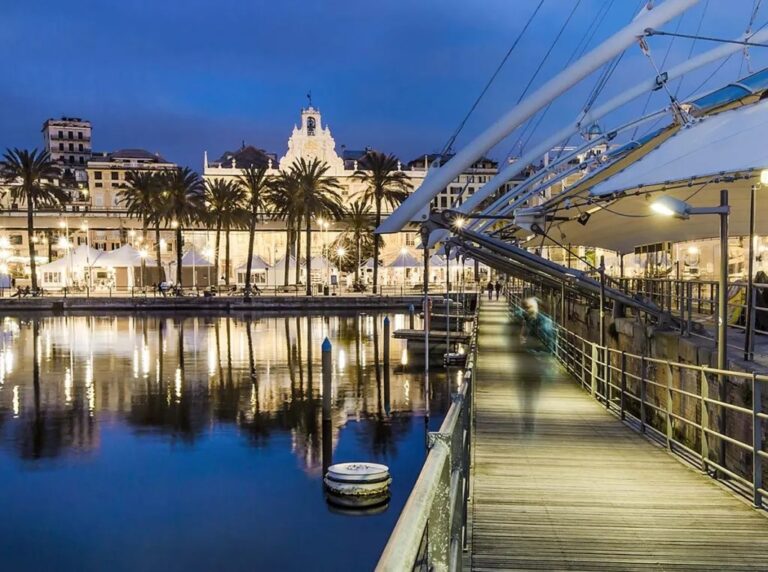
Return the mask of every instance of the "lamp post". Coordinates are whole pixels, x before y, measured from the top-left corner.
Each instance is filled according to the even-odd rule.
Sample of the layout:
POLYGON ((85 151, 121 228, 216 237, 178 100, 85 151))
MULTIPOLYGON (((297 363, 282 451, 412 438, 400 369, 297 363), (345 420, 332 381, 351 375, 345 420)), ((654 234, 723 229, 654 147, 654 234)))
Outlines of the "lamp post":
MULTIPOLYGON (((722 189, 720 193, 720 205, 713 207, 692 207, 686 202, 665 195, 651 205, 651 209, 656 213, 685 220, 694 215, 717 214, 720 218, 720 259, 718 297, 717 348, 717 369, 722 372, 727 368, 727 300, 728 278, 728 227, 730 208, 728 202, 728 190, 722 189)), ((701 385, 701 393, 704 404, 702 411, 702 427, 707 428, 709 416, 706 410, 706 403, 709 397, 708 381, 704 380, 701 385)), ((722 373, 718 373, 718 398, 721 403, 726 403, 726 376, 722 373)), ((719 434, 725 434, 726 422, 726 410, 721 407, 718 425, 719 434)), ((722 467, 725 462, 725 441, 720 439, 718 449, 718 462, 722 467)), ((702 447, 707 450, 706 443, 702 443, 702 447)))
POLYGON ((651 209, 658 214, 669 216, 684 220, 688 219, 692 215, 710 215, 714 214, 720 216, 720 260, 718 294, 717 352, 717 369, 726 370, 727 342, 727 300, 728 278, 728 224, 730 209, 728 202, 728 190, 724 189, 720 191, 720 205, 712 207, 693 207, 684 201, 667 196, 663 197, 651 204, 651 209))

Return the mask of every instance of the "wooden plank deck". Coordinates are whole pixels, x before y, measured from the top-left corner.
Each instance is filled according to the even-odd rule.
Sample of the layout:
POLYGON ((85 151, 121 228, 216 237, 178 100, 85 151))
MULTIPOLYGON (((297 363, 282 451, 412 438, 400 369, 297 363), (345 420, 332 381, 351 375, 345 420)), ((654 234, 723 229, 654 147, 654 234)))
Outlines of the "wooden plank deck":
POLYGON ((472 519, 473 530, 471 560, 472 570, 768 570, 768 518, 710 479, 688 467, 617 420, 578 386, 550 355, 534 351, 532 341, 522 348, 503 302, 483 301, 480 314, 479 347, 476 394, 476 421, 472 519))
MULTIPOLYGON (((430 329, 430 341, 435 342, 439 341, 446 342, 450 337, 450 341, 454 343, 465 343, 469 341, 471 337, 469 333, 451 331, 450 335, 444 330, 434 330, 430 329)), ((425 333, 423 329, 398 329, 393 334, 393 338, 398 339, 403 339, 411 341, 423 342, 425 337, 425 333)))

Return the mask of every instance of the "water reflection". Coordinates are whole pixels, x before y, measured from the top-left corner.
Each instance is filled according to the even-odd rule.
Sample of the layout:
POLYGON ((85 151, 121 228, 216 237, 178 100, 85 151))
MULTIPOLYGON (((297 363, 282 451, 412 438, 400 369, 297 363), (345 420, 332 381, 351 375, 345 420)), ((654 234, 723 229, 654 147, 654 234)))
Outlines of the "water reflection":
MULTIPOLYGON (((242 316, 233 317, 157 316, 6 318, 0 323, 0 488, 6 491, 0 523, 0 561, 6 570, 47 569, 212 569, 243 570, 372 569, 423 463, 425 437, 423 375, 403 365, 404 344, 392 339, 388 357, 383 355, 382 315, 287 317, 242 316), (339 516, 345 509, 329 508, 322 493, 321 476, 324 463, 363 460, 388 464, 394 477, 389 508, 381 506, 363 519, 339 516), (333 344, 332 420, 322 426, 321 342, 326 335, 333 344), (301 550, 296 550, 297 533, 302 535, 301 550), (40 531, 48 533, 41 550, 40 531)), ((455 385, 433 371, 430 386, 431 412, 446 411, 455 385)), ((432 415, 430 430, 439 426, 440 415, 432 415)), ((406 318, 394 315, 393 330, 406 318)))
MULTIPOLYGON (((307 472, 321 472, 325 436, 327 461, 337 446, 340 432, 350 421, 364 422, 355 433, 358 446, 376 456, 396 455, 398 435, 408 430, 413 414, 423 414, 425 398, 421 375, 402 366, 405 347, 393 339, 387 357, 382 356, 381 316, 352 316, 203 318, 199 317, 63 317, 3 320, 0 340, 0 445, 15 449, 21 459, 54 458, 66 453, 86 453, 100 448, 100 427, 105 423, 125 423, 137 437, 148 436, 190 446, 226 425, 236 427, 247 445, 265 448, 275 433, 290 435, 290 447, 307 472), (324 436, 321 420, 320 343, 327 334, 333 343, 333 419, 324 436)), ((446 387, 431 397, 447 408, 450 390, 446 387)))

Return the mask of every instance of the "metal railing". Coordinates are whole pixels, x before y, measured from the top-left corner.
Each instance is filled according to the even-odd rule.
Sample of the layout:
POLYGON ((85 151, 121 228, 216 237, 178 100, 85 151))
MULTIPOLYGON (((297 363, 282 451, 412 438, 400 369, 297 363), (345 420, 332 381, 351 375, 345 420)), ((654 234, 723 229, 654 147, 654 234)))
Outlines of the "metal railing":
MULTIPOLYGON (((635 354, 595 343, 557 324, 552 350, 557 359, 592 396, 633 428, 664 445, 668 451, 683 458, 711 476, 728 482, 734 490, 749 498, 755 507, 766 508, 768 493, 762 462, 768 458, 764 445, 768 414, 763 406, 763 396, 768 386, 768 376, 742 371, 721 370, 707 366, 687 364, 635 354)), ((519 298, 511 294, 510 303, 519 306, 519 298)))
POLYGON ((423 467, 377 565, 376 571, 386 572, 461 570, 464 551, 467 547, 467 506, 470 489, 472 422, 474 392, 478 305, 475 307, 475 318, 467 363, 460 387, 439 430, 428 434, 429 451, 423 467))

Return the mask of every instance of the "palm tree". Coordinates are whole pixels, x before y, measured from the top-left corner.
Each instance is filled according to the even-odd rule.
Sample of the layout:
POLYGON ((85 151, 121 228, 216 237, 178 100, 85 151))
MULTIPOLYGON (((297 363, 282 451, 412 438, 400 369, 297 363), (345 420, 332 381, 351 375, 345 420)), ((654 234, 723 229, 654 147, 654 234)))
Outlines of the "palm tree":
POLYGON ((199 175, 187 167, 170 170, 164 180, 165 188, 161 195, 160 217, 164 222, 169 223, 175 229, 176 241, 176 284, 178 288, 182 288, 182 250, 183 238, 182 231, 184 227, 189 226, 200 219, 203 212, 203 190, 199 175))
POLYGON ((272 207, 273 217, 286 220, 286 244, 284 278, 284 284, 288 285, 289 277, 289 262, 292 246, 295 255, 296 269, 296 280, 298 284, 300 273, 299 233, 298 229, 303 216, 303 207, 296 178, 290 171, 282 174, 270 184, 269 201, 272 207))
POLYGON ((361 250, 363 239, 371 229, 370 211, 370 207, 362 201, 355 201, 351 206, 348 212, 348 231, 351 235, 355 248, 355 285, 360 285, 359 271, 361 263, 361 250))
POLYGON ((239 215, 239 203, 244 199, 244 192, 233 182, 218 178, 205 181, 204 197, 206 210, 205 218, 215 225, 215 240, 214 265, 218 284, 221 232, 224 227, 226 234, 225 271, 226 284, 229 285, 229 229, 239 215))
MULTIPOLYGON (((244 195, 244 202, 243 206, 246 212, 248 224, 248 248, 245 283, 245 296, 250 296, 251 284, 252 258, 253 258, 255 228, 259 215, 264 213, 267 209, 270 189, 266 166, 256 167, 252 165, 244 170, 243 174, 238 177, 236 184, 241 188, 244 195)), ((288 259, 286 259, 286 269, 288 265, 288 259)))
MULTIPOLYGON (((353 176, 366 183, 367 187, 364 193, 363 200, 368 204, 372 203, 375 209, 375 222, 376 228, 380 227, 383 204, 394 208, 407 198, 411 186, 405 173, 400 170, 397 158, 393 155, 389 155, 372 150, 367 152, 359 165, 363 168, 356 171, 353 176)), ((381 238, 377 233, 374 239, 373 289, 376 293, 378 282, 378 270, 381 238)))
POLYGON ((337 178, 326 174, 330 168, 327 163, 316 158, 309 161, 301 158, 294 162, 290 169, 290 174, 295 180, 298 190, 298 196, 302 202, 306 234, 306 273, 307 277, 306 294, 311 296, 311 236, 312 230, 311 225, 313 218, 325 217, 337 219, 342 217, 344 212, 338 191, 341 187, 337 178))
POLYGON ((32 290, 36 291, 38 287, 36 274, 34 212, 40 207, 59 207, 68 200, 68 193, 51 182, 59 176, 59 170, 51 160, 47 152, 40 152, 36 149, 31 151, 15 149, 7 149, 0 164, 0 177, 7 183, 20 183, 11 187, 11 197, 20 202, 26 202, 27 208, 27 230, 32 290))
MULTIPOLYGON (((140 218, 142 222, 142 242, 148 245, 147 234, 149 224, 154 223, 156 235, 156 259, 158 274, 158 280, 162 280, 162 268, 160 248, 160 227, 158 214, 160 193, 162 184, 162 174, 149 171, 130 170, 126 175, 126 181, 129 186, 119 191, 118 196, 120 201, 126 208, 128 216, 140 218)), ((142 257, 142 272, 145 263, 142 257)))

